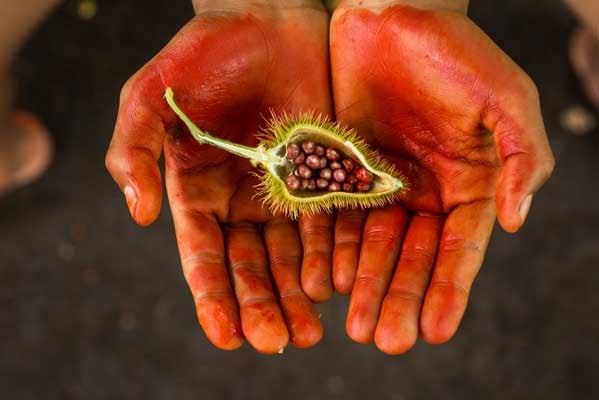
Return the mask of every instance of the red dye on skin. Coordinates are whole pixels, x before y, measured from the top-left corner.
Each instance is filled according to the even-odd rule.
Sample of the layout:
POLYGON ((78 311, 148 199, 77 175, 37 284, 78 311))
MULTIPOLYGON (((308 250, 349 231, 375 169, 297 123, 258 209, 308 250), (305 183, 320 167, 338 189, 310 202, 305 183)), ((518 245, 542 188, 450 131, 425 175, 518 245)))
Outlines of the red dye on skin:
POLYGON ((405 155, 405 159, 396 159, 411 188, 403 200, 412 208, 447 212, 456 205, 473 199, 492 197, 499 172, 499 160, 528 146, 520 138, 504 141, 496 149, 493 136, 480 129, 484 122, 491 131, 501 122, 500 136, 521 131, 521 127, 503 109, 513 115, 525 115, 530 108, 519 99, 527 99, 528 80, 514 78, 523 76, 520 70, 483 35, 466 39, 462 36, 474 28, 471 22, 440 13, 436 14, 404 6, 394 6, 377 15, 365 9, 350 10, 343 13, 333 26, 332 45, 333 79, 339 120, 355 128, 369 141, 375 141, 378 148, 387 153, 405 155), (498 92, 513 93, 512 103, 498 104, 505 99, 498 96, 498 92), (357 105, 352 105, 358 98, 363 100, 357 105), (497 84, 503 85, 499 92, 497 84))

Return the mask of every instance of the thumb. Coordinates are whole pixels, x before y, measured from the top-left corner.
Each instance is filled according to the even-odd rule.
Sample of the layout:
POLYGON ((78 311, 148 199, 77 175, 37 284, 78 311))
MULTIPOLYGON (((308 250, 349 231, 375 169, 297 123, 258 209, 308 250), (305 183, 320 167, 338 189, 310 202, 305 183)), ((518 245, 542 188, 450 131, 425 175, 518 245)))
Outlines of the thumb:
POLYGON ((492 106, 483 114, 483 123, 486 128, 493 132, 498 152, 502 165, 496 196, 496 205, 499 222, 506 231, 512 233, 519 230, 527 218, 534 195, 545 183, 554 169, 555 161, 549 144, 542 117, 538 91, 530 79, 526 79, 524 85, 516 90, 512 88, 510 92, 502 93, 491 102, 492 106))
POLYGON ((158 75, 152 73, 153 68, 144 68, 125 85, 121 93, 119 111, 113 137, 105 160, 107 169, 125 196, 129 210, 133 219, 141 226, 146 226, 154 222, 160 212, 162 197, 161 177, 157 162, 161 155, 162 148, 166 133, 163 121, 158 110, 161 106, 156 102, 163 101, 162 96, 163 86, 158 75))

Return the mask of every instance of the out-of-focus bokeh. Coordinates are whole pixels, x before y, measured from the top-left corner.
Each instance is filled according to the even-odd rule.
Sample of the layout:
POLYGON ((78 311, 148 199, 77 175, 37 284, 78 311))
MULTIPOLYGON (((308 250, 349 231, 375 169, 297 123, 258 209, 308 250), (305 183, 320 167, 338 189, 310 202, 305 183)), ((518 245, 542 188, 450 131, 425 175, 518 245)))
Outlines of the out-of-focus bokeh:
POLYGON ((472 0, 471 17, 532 76, 539 86, 548 133, 557 159, 557 172, 535 199, 529 221, 517 236, 496 230, 460 331, 450 343, 435 347, 421 342, 406 356, 387 357, 371 346, 353 344, 343 331, 347 299, 339 297, 319 307, 325 327, 325 339, 308 352, 288 348, 283 356, 269 357, 256 354, 247 346, 238 352, 224 353, 211 346, 197 324, 193 303, 181 273, 171 219, 166 204, 157 223, 148 229, 138 228, 130 219, 122 196, 104 169, 104 155, 112 132, 121 84, 167 42, 193 14, 190 1, 68 1, 43 24, 21 53, 13 70, 18 81, 19 105, 40 114, 55 137, 57 152, 54 164, 41 181, 0 200, 0 397, 4 399, 320 399, 593 399, 599 392, 599 135, 596 111, 586 100, 567 60, 569 39, 577 21, 559 0, 472 0))

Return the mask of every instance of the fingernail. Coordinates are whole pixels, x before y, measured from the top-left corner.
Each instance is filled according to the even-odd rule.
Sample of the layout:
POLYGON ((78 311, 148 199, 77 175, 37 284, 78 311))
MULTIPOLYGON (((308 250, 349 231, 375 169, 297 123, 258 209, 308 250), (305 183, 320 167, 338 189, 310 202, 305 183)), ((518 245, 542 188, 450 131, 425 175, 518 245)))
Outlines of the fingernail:
POLYGON ((128 208, 132 217, 135 218, 135 213, 137 202, 137 195, 134 189, 130 186, 126 186, 123 191, 124 194, 126 198, 128 208))
POLYGON ((533 197, 532 193, 523 200, 521 204, 519 209, 519 213, 521 217, 523 223, 526 219, 528 215, 531 205, 533 197))

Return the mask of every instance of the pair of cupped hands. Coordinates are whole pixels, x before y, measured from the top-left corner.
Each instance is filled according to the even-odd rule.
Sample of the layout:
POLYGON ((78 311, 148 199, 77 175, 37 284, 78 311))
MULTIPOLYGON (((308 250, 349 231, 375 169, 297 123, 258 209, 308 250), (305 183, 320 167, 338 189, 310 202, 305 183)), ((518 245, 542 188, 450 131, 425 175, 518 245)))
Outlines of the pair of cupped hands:
POLYGON ((334 291, 351 296, 346 325, 347 334, 358 343, 374 342, 381 351, 397 355, 411 349, 419 337, 434 345, 452 338, 464 314, 472 284, 481 266, 496 217, 507 232, 516 232, 526 219, 532 198, 552 172, 554 162, 542 121, 537 90, 531 79, 466 16, 467 0, 342 1, 331 17, 317 0, 196 1, 195 5, 196 15, 159 54, 128 80, 122 91, 115 132, 106 159, 108 169, 124 193, 131 214, 138 225, 149 225, 158 217, 162 196, 161 176, 157 162, 164 152, 166 185, 184 274, 195 301, 198 318, 209 340, 220 349, 238 349, 246 339, 258 352, 278 353, 290 342, 298 348, 307 348, 319 342, 324 332, 314 304, 328 300, 334 291), (215 135, 252 146, 270 113, 317 112, 350 127, 395 165, 410 185, 397 204, 373 210, 340 210, 334 215, 302 216, 297 222, 271 213, 254 194, 256 181, 249 162, 195 142, 162 97, 166 87, 173 87, 178 103, 198 126, 215 135))

